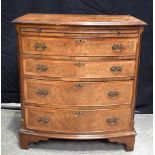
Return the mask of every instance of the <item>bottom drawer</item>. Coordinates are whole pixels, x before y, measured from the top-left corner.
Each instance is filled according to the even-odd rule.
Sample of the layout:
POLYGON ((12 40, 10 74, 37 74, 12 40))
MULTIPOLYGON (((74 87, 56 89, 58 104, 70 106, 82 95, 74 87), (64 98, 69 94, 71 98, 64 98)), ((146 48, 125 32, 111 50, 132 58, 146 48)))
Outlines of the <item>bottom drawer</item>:
POLYGON ((40 131, 44 131, 55 132, 53 131, 59 132, 78 133, 103 132, 114 131, 123 130, 127 130, 130 128, 131 114, 131 108, 127 107, 126 109, 120 108, 110 109, 90 110, 70 109, 60 109, 44 108, 29 106, 25 106, 25 112, 26 128, 40 131))

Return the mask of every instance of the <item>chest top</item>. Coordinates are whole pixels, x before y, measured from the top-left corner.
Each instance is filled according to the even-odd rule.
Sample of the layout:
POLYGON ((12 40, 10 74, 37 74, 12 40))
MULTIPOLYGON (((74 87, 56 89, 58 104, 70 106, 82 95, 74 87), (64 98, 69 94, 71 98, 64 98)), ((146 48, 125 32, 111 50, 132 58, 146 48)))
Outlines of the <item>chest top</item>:
POLYGON ((16 18, 13 22, 17 23, 34 24, 38 24, 57 25, 73 25, 78 26, 83 25, 90 26, 88 25, 95 26, 131 26, 146 25, 146 23, 132 16, 128 15, 95 15, 71 14, 34 14, 30 13, 32 14, 27 14, 18 18, 16 18))

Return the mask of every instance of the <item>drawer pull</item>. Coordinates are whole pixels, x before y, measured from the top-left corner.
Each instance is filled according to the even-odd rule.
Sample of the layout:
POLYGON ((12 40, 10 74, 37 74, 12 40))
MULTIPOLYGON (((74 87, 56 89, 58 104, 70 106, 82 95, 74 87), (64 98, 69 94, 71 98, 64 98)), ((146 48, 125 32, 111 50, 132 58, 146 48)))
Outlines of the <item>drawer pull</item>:
POLYGON ((48 70, 48 66, 44 64, 37 64, 36 66, 36 70, 40 72, 44 72, 48 70))
POLYGON ((80 39, 75 41, 79 44, 87 43, 86 42, 86 40, 80 39))
POLYGON ((47 96, 48 95, 48 91, 44 89, 39 89, 36 91, 36 95, 39 96, 47 96))
POLYGON ((107 124, 112 125, 117 125, 119 119, 115 117, 112 117, 107 119, 107 124))
POLYGON ((79 89, 84 87, 85 85, 81 83, 78 83, 74 85, 75 87, 79 89))
POLYGON ((115 90, 111 90, 113 91, 109 91, 107 95, 112 98, 119 96, 119 92, 115 90))
POLYGON ((50 121, 49 120, 47 117, 43 116, 44 117, 39 117, 38 119, 38 123, 42 124, 46 124, 50 121))
POLYGON ((75 114, 74 115, 76 118, 79 117, 85 113, 78 111, 73 113, 75 114))
POLYGON ((35 50, 40 51, 45 51, 43 50, 47 49, 47 47, 45 43, 37 42, 34 44, 35 50))
POLYGON ((123 44, 113 44, 112 46, 112 50, 119 52, 122 50, 123 50, 124 47, 123 44))
POLYGON ((78 67, 82 67, 86 65, 85 64, 84 62, 75 62, 74 65, 78 67))
POLYGON ((116 73, 120 73, 122 71, 122 67, 120 66, 112 66, 111 68, 111 72, 116 73))

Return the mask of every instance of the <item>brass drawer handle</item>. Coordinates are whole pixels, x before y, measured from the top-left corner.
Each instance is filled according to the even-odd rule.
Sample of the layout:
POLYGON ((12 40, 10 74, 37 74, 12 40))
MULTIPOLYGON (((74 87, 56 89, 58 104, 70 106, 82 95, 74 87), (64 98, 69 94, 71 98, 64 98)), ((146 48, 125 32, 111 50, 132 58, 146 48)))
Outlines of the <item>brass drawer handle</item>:
POLYGON ((107 95, 112 98, 117 97, 118 97, 120 93, 118 91, 114 90, 110 91, 109 91, 107 95))
POLYGON ((107 124, 109 125, 113 125, 111 126, 116 125, 117 125, 119 120, 119 118, 113 117, 107 119, 107 124))
POLYGON ((43 50, 47 49, 47 45, 44 43, 40 42, 36 42, 34 45, 35 50, 40 51, 45 51, 43 50))
POLYGON ((119 52, 124 49, 124 45, 122 44, 113 44, 112 46, 112 50, 119 52))
POLYGON ((79 89, 84 87, 85 85, 82 83, 78 83, 74 85, 75 87, 79 89))
POLYGON ((48 70, 48 66, 44 64, 37 64, 36 66, 36 70, 39 72, 44 72, 48 70))
POLYGON ((75 62, 74 65, 78 67, 82 67, 86 65, 85 64, 84 62, 75 62))
POLYGON ((111 68, 111 72, 114 73, 120 73, 122 71, 122 67, 120 66, 112 66, 111 68))
POLYGON ((47 96, 48 95, 48 91, 44 89, 37 89, 36 94, 38 96, 47 96))
POLYGON ((81 116, 82 115, 84 115, 84 113, 79 111, 75 111, 77 112, 74 112, 74 116, 77 118, 81 116))
POLYGON ((46 116, 41 116, 43 117, 39 117, 37 121, 38 121, 38 123, 42 124, 46 124, 50 121, 49 120, 46 116))
POLYGON ((86 42, 86 40, 80 39, 75 41, 79 44, 87 43, 86 42))

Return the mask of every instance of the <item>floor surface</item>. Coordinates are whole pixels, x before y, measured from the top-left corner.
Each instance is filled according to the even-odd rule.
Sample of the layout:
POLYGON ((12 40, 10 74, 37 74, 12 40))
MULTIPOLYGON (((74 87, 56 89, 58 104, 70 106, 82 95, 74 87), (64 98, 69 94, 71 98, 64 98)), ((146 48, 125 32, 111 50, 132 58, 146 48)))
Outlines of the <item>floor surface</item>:
POLYGON ((135 126, 137 133, 135 144, 135 150, 131 152, 125 152, 124 148, 122 145, 114 143, 103 142, 102 140, 82 141, 78 141, 56 140, 52 140, 45 142, 40 142, 35 144, 31 144, 29 150, 24 150, 19 148, 18 143, 18 134, 20 123, 20 117, 21 115, 20 110, 2 110, 1 117, 1 124, 2 136, 1 140, 2 144, 2 152, 1 150, 2 155, 153 155, 153 145, 152 147, 153 139, 153 115, 147 114, 137 114, 135 117, 135 126))

